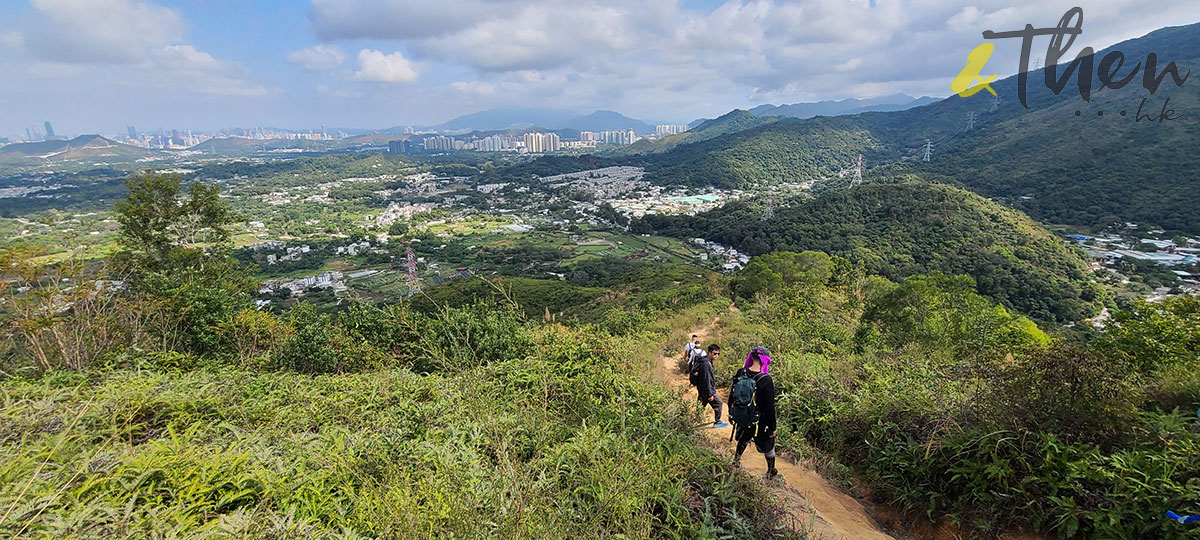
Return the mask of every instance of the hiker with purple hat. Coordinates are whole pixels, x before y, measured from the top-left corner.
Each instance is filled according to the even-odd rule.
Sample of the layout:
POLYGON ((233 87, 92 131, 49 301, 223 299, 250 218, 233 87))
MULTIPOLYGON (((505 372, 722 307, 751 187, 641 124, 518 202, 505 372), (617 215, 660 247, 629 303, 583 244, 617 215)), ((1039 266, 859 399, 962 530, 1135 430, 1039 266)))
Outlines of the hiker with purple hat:
POLYGON ((733 438, 737 440, 734 464, 739 466, 741 457, 750 441, 754 441, 757 450, 764 455, 767 463, 767 478, 773 478, 779 474, 775 466, 775 443, 776 429, 775 390, 773 381, 769 374, 770 352, 764 347, 759 346, 753 348, 748 355, 743 368, 735 374, 728 399, 731 420, 734 424, 733 438))

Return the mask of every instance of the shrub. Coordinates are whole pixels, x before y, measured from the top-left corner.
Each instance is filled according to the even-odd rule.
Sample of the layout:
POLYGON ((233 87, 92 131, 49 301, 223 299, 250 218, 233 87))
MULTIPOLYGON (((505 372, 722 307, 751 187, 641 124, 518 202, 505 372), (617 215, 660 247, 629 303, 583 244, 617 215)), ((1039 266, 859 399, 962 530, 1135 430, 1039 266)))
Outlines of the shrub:
POLYGON ((217 332, 224 342, 224 350, 236 351, 238 359, 244 360, 264 354, 272 348, 290 339, 294 332, 294 328, 282 322, 273 313, 251 309, 243 309, 217 326, 217 332))
POLYGON ((460 308, 443 308, 424 322, 417 346, 421 356, 414 361, 413 368, 419 372, 428 372, 436 370, 461 370, 490 363, 522 358, 530 352, 532 343, 528 327, 515 307, 505 304, 481 303, 460 308))
POLYGON ((292 336, 281 344, 275 357, 280 367, 303 373, 330 373, 337 370, 339 363, 339 356, 334 344, 338 331, 332 322, 330 315, 318 313, 312 303, 302 302, 289 311, 287 322, 293 330, 292 336))
POLYGON ((971 403, 982 424, 1018 431, 1036 431, 1051 433, 1068 442, 1111 443, 1120 438, 1137 414, 1142 397, 1128 367, 1081 348, 1066 346, 1059 346, 1034 352, 1002 366, 982 383, 978 395, 971 403))

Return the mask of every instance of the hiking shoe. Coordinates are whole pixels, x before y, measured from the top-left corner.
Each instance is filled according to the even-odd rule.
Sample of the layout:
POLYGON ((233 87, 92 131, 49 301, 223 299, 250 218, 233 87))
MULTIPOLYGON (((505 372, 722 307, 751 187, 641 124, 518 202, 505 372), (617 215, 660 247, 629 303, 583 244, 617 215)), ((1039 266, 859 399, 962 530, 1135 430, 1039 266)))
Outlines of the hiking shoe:
POLYGON ((765 475, 766 479, 771 480, 776 478, 779 474, 778 470, 774 468, 773 468, 769 470, 765 473, 765 475))
POLYGON ((741 460, 740 456, 734 458, 732 462, 732 466, 736 469, 740 469, 741 467, 741 460))
POLYGON ((713 428, 722 428, 729 427, 729 423, 721 421, 718 421, 713 423, 713 428))

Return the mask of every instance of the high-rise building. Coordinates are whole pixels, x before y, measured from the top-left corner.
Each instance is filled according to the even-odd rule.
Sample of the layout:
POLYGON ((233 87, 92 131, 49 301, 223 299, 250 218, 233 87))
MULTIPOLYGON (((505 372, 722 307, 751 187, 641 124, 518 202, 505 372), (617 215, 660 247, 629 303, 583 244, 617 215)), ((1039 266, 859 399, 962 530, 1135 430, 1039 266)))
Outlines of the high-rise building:
POLYGON ((638 139, 633 129, 627 130, 618 130, 604 131, 597 134, 597 141, 605 143, 619 145, 626 145, 631 144, 638 139))
POLYGON ((474 142, 473 146, 477 151, 495 152, 513 149, 516 140, 510 135, 499 135, 499 134, 482 138, 474 142))
POLYGON ((130 140, 138 140, 137 132, 134 126, 130 125, 132 126, 127 126, 127 134, 130 140))
POLYGON ((456 146, 454 137, 443 136, 439 135, 424 139, 423 144, 425 150, 448 151, 455 150, 456 146))
POLYGON ((677 124, 662 124, 656 126, 656 135, 661 136, 672 135, 685 132, 689 128, 685 125, 677 124))
POLYGON ((55 138, 55 134, 52 126, 50 121, 44 121, 44 125, 46 133, 46 139, 51 140, 55 138))
POLYGON ((559 150, 561 146, 559 136, 554 133, 526 133, 524 136, 524 143, 527 152, 532 153, 551 152, 559 150))
POLYGON ((408 153, 408 140, 393 140, 388 142, 389 149, 389 153, 394 154, 404 154, 408 153))

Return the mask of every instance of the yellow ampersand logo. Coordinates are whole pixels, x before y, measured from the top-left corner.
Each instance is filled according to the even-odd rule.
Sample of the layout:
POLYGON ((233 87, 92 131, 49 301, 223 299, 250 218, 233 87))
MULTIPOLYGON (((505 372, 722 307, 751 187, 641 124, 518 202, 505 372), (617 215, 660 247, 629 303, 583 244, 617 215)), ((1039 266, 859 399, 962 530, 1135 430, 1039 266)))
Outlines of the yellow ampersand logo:
POLYGON ((985 78, 981 77, 981 72, 994 51, 994 45, 990 43, 983 43, 969 53, 966 65, 962 71, 955 77, 950 86, 951 90, 960 96, 967 97, 973 95, 984 88, 993 95, 997 94, 988 84, 997 78, 998 73, 985 78), (971 85, 978 80, 979 84, 971 85))

